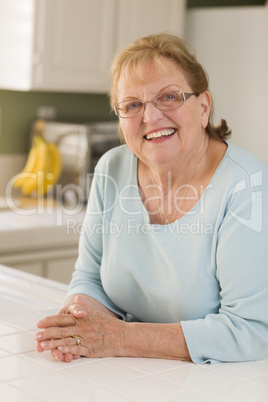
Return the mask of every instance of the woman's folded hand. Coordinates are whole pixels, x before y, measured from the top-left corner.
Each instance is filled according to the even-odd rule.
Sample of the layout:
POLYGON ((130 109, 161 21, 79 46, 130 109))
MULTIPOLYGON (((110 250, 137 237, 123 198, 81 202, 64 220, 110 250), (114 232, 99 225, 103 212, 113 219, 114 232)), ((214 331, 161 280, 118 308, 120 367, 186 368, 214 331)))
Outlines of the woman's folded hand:
POLYGON ((37 327, 43 330, 36 334, 37 346, 38 353, 47 350, 51 350, 52 356, 60 360, 70 361, 81 356, 90 357, 97 357, 118 356, 122 347, 124 330, 127 325, 126 323, 102 312, 94 311, 88 306, 84 304, 81 296, 76 296, 74 304, 69 305, 68 309, 68 313, 63 313, 52 316, 46 317, 38 322, 37 327))

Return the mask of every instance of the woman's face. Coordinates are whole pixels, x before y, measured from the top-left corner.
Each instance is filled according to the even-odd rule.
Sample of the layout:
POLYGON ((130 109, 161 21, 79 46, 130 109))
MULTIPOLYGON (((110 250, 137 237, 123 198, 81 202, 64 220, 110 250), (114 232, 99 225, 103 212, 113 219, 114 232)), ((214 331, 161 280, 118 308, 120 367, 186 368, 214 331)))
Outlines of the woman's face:
MULTIPOLYGON (((210 109, 210 95, 206 92, 197 96, 192 96, 181 106, 175 110, 167 111, 158 110, 153 103, 147 103, 144 113, 131 118, 120 118, 120 124, 127 145, 138 158, 148 165, 170 163, 175 162, 188 152, 190 156, 194 149, 198 149, 205 135, 205 127, 207 126, 210 109), (156 134, 162 133, 163 136, 156 138, 156 134)), ((120 77, 117 88, 118 96, 118 103, 127 100, 141 100, 145 102, 151 100, 160 93, 170 91, 193 92, 187 81, 182 70, 173 62, 167 59, 163 59, 160 66, 152 61, 144 67, 143 75, 147 80, 140 80, 127 78, 124 74, 120 77)))

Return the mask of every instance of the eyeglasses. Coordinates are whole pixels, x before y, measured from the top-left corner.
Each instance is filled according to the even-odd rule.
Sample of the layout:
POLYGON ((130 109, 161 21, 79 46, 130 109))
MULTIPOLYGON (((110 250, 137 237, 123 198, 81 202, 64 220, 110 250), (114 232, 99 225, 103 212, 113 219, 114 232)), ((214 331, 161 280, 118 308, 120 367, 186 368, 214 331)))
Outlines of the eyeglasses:
POLYGON ((144 102, 140 100, 136 99, 132 100, 127 100, 119 103, 114 107, 114 111, 116 115, 117 115, 121 118, 131 118, 137 116, 141 114, 145 111, 146 104, 152 102, 156 108, 162 111, 170 111, 180 107, 188 99, 193 95, 198 96, 198 93, 187 93, 179 91, 173 91, 161 93, 155 96, 153 100, 144 102))

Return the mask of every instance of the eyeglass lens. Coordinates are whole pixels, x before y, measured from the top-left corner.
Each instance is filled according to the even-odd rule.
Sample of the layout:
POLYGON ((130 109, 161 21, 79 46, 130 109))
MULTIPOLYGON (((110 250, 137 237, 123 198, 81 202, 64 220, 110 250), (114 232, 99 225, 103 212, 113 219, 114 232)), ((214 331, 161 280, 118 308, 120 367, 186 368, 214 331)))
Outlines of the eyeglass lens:
POLYGON ((158 109, 163 110, 171 110, 175 109, 179 107, 183 104, 184 100, 183 93, 178 91, 174 92, 167 92, 159 94, 151 101, 143 102, 139 100, 135 100, 127 101, 122 102, 117 105, 116 110, 120 117, 133 117, 143 112, 147 103, 152 102, 158 109))

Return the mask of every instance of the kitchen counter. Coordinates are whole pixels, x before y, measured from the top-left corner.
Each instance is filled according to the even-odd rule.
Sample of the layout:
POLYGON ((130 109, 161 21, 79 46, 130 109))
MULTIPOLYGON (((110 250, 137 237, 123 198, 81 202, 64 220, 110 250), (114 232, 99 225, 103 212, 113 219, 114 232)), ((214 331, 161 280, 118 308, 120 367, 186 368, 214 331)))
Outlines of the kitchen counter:
POLYGON ((85 214, 85 206, 80 204, 76 205, 71 208, 55 202, 51 200, 48 202, 42 199, 37 202, 33 199, 29 198, 25 198, 18 208, 13 202, 11 209, 4 205, 0 212, 0 264, 9 266, 37 275, 66 283, 69 283, 78 254, 78 245, 80 233, 83 229, 83 222, 85 214))
POLYGON ((62 402, 105 401, 109 402, 134 401, 155 401, 210 402, 225 401, 232 402, 268 402, 268 357, 258 362, 194 365, 196 364, 177 361, 158 359, 126 358, 80 359, 67 363, 59 362, 52 358, 49 352, 38 354, 35 350, 34 334, 37 330, 35 323, 43 316, 54 314, 62 304, 65 298, 67 286, 63 284, 0 265, 0 393, 2 402, 37 402, 41 401, 62 402))
POLYGON ((6 253, 14 249, 14 243, 18 249, 23 249, 30 246, 32 250, 35 246, 40 246, 40 239, 43 245, 48 247, 52 245, 57 246, 63 244, 67 245, 78 239, 79 235, 79 227, 82 223, 85 215, 85 207, 82 205, 78 205, 71 209, 55 203, 47 204, 41 200, 38 204, 33 201, 30 205, 30 199, 26 205, 26 201, 19 207, 12 203, 12 208, 6 208, 0 212, 0 253, 6 253))

